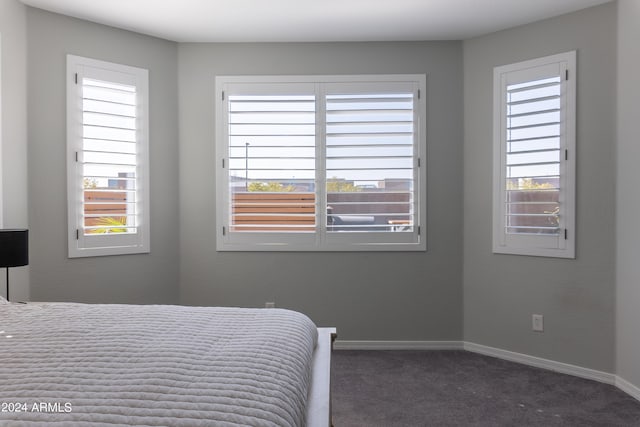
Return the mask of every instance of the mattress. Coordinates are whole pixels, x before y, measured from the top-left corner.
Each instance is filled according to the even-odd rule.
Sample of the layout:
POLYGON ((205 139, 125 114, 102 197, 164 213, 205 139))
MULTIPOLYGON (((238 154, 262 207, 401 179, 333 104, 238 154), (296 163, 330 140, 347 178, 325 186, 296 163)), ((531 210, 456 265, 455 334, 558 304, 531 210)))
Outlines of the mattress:
POLYGON ((50 304, 0 304, 0 425, 30 426, 37 425, 83 426, 87 425, 204 426, 304 426, 306 401, 310 383, 312 358, 317 339, 317 328, 310 319, 300 313, 279 309, 249 309, 210 307, 107 305, 54 303, 50 304))

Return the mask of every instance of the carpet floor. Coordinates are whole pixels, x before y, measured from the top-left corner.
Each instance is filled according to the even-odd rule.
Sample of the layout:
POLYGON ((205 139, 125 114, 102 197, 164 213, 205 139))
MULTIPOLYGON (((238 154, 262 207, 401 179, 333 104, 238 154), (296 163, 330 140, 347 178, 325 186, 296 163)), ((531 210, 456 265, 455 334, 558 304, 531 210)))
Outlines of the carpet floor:
POLYGON ((640 402, 613 386, 464 351, 354 351, 338 350, 332 354, 332 388, 333 422, 335 427, 473 426, 608 426, 640 426, 640 402))

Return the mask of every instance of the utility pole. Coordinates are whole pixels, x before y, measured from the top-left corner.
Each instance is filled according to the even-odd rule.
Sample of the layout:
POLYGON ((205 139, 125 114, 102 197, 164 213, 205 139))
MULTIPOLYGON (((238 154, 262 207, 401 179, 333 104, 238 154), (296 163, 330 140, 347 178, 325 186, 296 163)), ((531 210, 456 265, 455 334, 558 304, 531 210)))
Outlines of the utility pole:
POLYGON ((250 144, 247 141, 245 144, 245 189, 248 193, 248 182, 249 184, 248 175, 248 148, 250 144))

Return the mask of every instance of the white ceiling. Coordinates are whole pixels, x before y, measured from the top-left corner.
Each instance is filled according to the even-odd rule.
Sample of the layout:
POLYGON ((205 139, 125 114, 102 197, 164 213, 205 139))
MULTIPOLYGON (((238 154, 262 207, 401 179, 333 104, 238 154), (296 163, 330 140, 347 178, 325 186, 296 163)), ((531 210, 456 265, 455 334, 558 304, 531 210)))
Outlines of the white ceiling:
POLYGON ((455 40, 466 39, 608 2, 609 0, 40 0, 39 0, 20 0, 27 5, 87 20, 179 42, 256 42, 279 41, 395 41, 418 40, 455 40))

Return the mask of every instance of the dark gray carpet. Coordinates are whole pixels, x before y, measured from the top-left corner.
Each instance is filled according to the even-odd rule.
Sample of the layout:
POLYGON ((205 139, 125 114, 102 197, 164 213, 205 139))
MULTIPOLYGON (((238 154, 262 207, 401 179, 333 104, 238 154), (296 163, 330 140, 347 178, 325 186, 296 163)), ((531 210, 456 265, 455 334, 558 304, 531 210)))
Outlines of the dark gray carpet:
POLYGON ((640 402, 613 386, 463 351, 340 351, 332 353, 332 370, 333 418, 335 427, 467 426, 640 426, 640 402))

